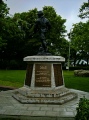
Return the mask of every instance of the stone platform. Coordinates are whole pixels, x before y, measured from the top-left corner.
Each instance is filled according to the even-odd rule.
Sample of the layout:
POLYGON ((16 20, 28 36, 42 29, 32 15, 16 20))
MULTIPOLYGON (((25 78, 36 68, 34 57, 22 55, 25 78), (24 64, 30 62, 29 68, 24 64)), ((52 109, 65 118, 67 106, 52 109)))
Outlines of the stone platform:
POLYGON ((76 114, 76 107, 78 106, 79 100, 79 99, 84 97, 88 99, 89 99, 89 93, 87 92, 71 89, 70 90, 71 92, 79 94, 77 95, 79 96, 75 99, 73 99, 73 100, 61 105, 51 104, 32 104, 34 103, 28 104, 23 104, 18 101, 12 97, 13 93, 14 92, 18 90, 16 89, 17 90, 1 91, 0 94, 0 119, 3 120, 8 118, 8 120, 11 118, 13 118, 17 120, 75 120, 74 118, 76 114))
POLYGON ((75 98, 77 98, 77 94, 72 92, 68 89, 64 87, 58 88, 60 89, 48 90, 43 91, 45 90, 30 90, 30 89, 26 87, 23 87, 17 90, 18 91, 13 92, 13 97, 19 101, 20 102, 25 104, 28 103, 26 104, 30 103, 43 104, 43 103, 46 104, 60 104, 60 105, 74 99, 75 98))
POLYGON ((27 63, 27 69, 24 87, 23 87, 19 89, 15 92, 13 92, 13 97, 20 102, 26 104, 30 103, 43 104, 62 104, 74 99, 77 98, 77 94, 72 92, 67 88, 65 88, 64 80, 62 70, 62 62, 66 61, 64 60, 66 59, 61 56, 28 56, 24 58, 24 62, 25 60, 27 63))

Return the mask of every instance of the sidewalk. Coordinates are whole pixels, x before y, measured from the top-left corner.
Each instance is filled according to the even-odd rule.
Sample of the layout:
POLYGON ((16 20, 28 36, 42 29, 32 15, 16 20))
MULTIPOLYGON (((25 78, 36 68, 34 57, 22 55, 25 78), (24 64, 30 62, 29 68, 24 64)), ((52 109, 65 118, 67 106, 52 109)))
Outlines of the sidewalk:
POLYGON ((20 103, 12 97, 12 94, 13 90, 5 91, 1 91, 0 94, 0 118, 6 118, 4 117, 9 118, 7 117, 12 118, 17 118, 23 120, 29 120, 27 119, 32 120, 74 120, 74 118, 76 114, 76 108, 78 104, 80 98, 84 97, 85 96, 88 100, 89 98, 89 93, 77 90, 71 89, 70 89, 71 91, 76 93, 78 94, 78 98, 75 99, 62 105, 45 104, 22 104, 20 103))

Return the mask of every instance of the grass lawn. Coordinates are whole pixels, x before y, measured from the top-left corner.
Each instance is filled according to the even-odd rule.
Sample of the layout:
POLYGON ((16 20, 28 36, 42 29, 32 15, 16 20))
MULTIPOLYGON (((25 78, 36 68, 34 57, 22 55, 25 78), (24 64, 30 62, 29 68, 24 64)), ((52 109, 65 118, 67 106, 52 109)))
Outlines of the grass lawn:
POLYGON ((64 77, 65 85, 67 88, 71 88, 84 91, 89 92, 89 77, 80 77, 74 76, 74 71, 63 71, 64 77))
POLYGON ((24 84, 25 75, 26 71, 24 70, 0 70, 0 86, 5 86, 18 87, 16 88, 23 86, 24 84))
MULTIPOLYGON (((0 70, 0 86, 5 86, 18 87, 16 88, 23 86, 24 84, 25 75, 26 71, 24 70, 0 70)), ((89 77, 78 77, 74 76, 74 72, 72 71, 63 71, 64 78, 65 84, 65 85, 67 88, 71 88, 80 90, 84 91, 89 92, 89 77)))

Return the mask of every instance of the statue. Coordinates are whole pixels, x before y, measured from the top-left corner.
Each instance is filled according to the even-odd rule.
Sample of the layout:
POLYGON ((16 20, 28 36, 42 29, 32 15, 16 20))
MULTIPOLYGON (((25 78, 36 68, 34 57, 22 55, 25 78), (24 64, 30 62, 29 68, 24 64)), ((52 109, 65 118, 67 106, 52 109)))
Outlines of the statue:
POLYGON ((39 53, 37 54, 45 54, 49 51, 47 49, 46 36, 47 31, 50 30, 51 26, 49 20, 46 18, 44 16, 42 11, 38 11, 38 18, 35 23, 34 28, 34 33, 37 33, 38 31, 40 39, 42 45, 41 46, 39 49, 39 53))

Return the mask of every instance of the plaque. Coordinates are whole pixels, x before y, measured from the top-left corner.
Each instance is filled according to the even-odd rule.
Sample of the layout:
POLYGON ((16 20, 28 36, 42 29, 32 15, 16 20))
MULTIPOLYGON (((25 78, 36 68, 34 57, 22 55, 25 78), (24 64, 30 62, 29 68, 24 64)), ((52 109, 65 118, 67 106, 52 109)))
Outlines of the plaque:
POLYGON ((51 87, 51 64, 35 64, 35 87, 51 87))
POLYGON ((26 75, 25 84, 26 85, 30 86, 31 84, 31 80, 33 67, 33 64, 28 64, 27 67, 27 71, 26 75))
POLYGON ((63 85, 63 81, 62 72, 61 64, 53 64, 54 70, 54 74, 56 87, 63 85))

